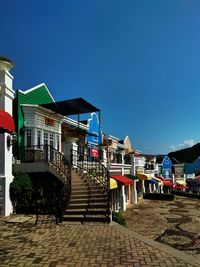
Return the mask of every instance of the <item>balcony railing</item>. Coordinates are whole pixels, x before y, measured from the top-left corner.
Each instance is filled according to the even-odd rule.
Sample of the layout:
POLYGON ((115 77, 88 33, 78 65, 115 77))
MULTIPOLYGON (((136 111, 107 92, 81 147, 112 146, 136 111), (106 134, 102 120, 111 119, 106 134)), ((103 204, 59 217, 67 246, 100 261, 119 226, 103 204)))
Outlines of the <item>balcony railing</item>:
POLYGON ((20 149, 21 158, 21 162, 28 163, 39 162, 43 162, 50 163, 54 166, 55 166, 58 171, 65 176, 65 182, 67 182, 67 183, 71 181, 71 167, 69 162, 65 159, 64 155, 50 145, 42 145, 38 146, 35 145, 31 146, 26 146, 20 149))
POLYGON ((51 196, 50 200, 46 198, 48 196, 43 196, 44 204, 38 204, 32 207, 37 217, 36 222, 37 222, 39 214, 55 214, 56 218, 62 214, 69 202, 70 197, 71 193, 71 166, 69 162, 65 159, 64 155, 50 145, 42 145, 38 146, 26 146, 20 148, 20 159, 21 163, 36 163, 43 162, 48 164, 52 166, 55 172, 57 172, 63 183, 63 187, 62 187, 61 191, 51 196))

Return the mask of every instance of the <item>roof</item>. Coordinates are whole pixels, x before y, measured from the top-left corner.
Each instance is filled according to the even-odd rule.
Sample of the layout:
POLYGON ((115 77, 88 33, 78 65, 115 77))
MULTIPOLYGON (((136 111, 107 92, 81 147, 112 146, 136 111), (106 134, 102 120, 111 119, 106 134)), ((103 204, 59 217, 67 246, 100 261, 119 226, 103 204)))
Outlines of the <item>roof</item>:
POLYGON ((6 133, 4 132, 11 133, 15 131, 15 126, 14 121, 11 115, 7 112, 1 109, 0 110, 0 133, 6 133))
POLYGON ((99 111, 101 110, 97 108, 82 98, 75 98, 77 99, 73 99, 61 101, 51 103, 44 104, 40 105, 55 112, 61 114, 65 116, 69 115, 73 115, 80 114, 89 113, 99 111))
MULTIPOLYGON (((163 158, 164 160, 165 155, 157 155, 156 158, 156 163, 161 164, 162 164, 163 158)), ((180 164, 180 162, 173 157, 171 157, 169 156, 170 159, 173 165, 178 164, 180 164)))
POLYGON ((126 185, 133 184, 133 180, 130 179, 124 176, 117 175, 113 175, 110 177, 116 180, 116 181, 123 185, 126 185))
POLYGON ((110 178, 110 189, 114 189, 118 187, 116 180, 112 178, 110 178))
POLYGON ((130 174, 126 174, 125 176, 130 179, 133 180, 138 180, 138 177, 130 174))
POLYGON ((173 182, 169 181, 164 181, 163 179, 164 186, 171 187, 173 187, 173 182))
POLYGON ((148 174, 141 173, 137 173, 137 175, 135 175, 139 178, 137 179, 144 180, 150 180, 154 177, 148 174))

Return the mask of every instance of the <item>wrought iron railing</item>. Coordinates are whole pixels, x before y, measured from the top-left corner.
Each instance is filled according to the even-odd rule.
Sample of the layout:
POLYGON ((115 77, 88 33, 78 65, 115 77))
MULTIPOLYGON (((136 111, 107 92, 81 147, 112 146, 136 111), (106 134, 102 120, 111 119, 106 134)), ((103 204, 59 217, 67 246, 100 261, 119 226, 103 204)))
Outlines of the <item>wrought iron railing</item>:
POLYGON ((29 163, 42 162, 47 163, 52 166, 52 167, 58 174, 61 181, 62 179, 63 185, 60 192, 54 192, 54 197, 53 195, 48 199, 46 199, 46 196, 43 196, 43 204, 34 204, 33 208, 36 212, 37 220, 39 215, 37 214, 42 213, 46 214, 55 213, 56 218, 61 215, 64 211, 69 202, 70 197, 71 193, 71 166, 69 162, 65 159, 64 155, 50 145, 34 145, 32 146, 26 146, 20 148, 20 161, 23 163, 29 163))
POLYGON ((70 164, 65 158, 63 154, 61 153, 56 149, 49 145, 44 145, 36 146, 38 145, 34 145, 32 146, 26 146, 22 149, 21 154, 21 162, 45 162, 50 163, 56 167, 65 177, 66 175, 66 180, 69 180, 71 175, 71 171, 70 164))
POLYGON ((100 161, 99 160, 84 153, 81 153, 75 150, 71 150, 71 165, 75 166, 84 171, 95 178, 103 188, 104 190, 107 194, 108 198, 108 202, 110 202, 110 185, 109 172, 106 166, 100 161))

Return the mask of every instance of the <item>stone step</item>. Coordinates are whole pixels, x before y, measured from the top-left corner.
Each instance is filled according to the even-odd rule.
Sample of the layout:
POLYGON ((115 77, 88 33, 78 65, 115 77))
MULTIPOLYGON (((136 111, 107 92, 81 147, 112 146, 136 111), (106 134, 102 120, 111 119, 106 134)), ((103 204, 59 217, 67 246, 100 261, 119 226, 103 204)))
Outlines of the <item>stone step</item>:
POLYGON ((87 209, 87 210, 83 208, 84 209, 66 209, 65 213, 63 214, 66 215, 106 215, 108 213, 106 209, 98 208, 100 209, 94 208, 96 209, 92 208, 94 209, 91 208, 87 209))
POLYGON ((105 216, 100 215, 100 216, 95 215, 97 216, 88 215, 84 216, 85 215, 64 215, 63 220, 63 221, 82 222, 80 223, 87 222, 99 222, 106 223, 110 222, 109 218, 105 216))
MULTIPOLYGON (((89 195, 87 194, 82 193, 78 194, 71 194, 71 200, 84 199, 88 199, 89 197, 89 195)), ((90 199, 96 199, 103 198, 107 198, 107 195, 103 193, 97 193, 99 194, 92 195, 91 194, 90 199)))
POLYGON ((103 194, 105 193, 98 190, 97 190, 89 189, 91 190, 83 189, 81 190, 71 189, 71 195, 75 195, 73 196, 77 195, 88 194, 92 195, 90 194, 94 195, 99 194, 105 195, 103 194))
POLYGON ((67 210, 70 209, 70 210, 73 209, 87 209, 85 208, 94 209, 106 209, 107 207, 107 206, 106 202, 94 203, 71 203, 70 201, 69 207, 68 205, 67 210))
POLYGON ((73 180, 83 180, 82 176, 78 175, 74 175, 72 174, 71 176, 73 180))
POLYGON ((79 187, 81 186, 73 186, 72 184, 71 191, 77 192, 78 191, 88 191, 88 187, 84 186, 79 187))
POLYGON ((71 192, 77 192, 75 193, 80 192, 91 192, 98 193, 98 192, 102 193, 103 191, 104 190, 97 187, 96 188, 90 187, 73 187, 72 185, 71 192))
POLYGON ((106 204, 107 200, 104 198, 89 198, 91 199, 87 198, 81 198, 77 199, 72 199, 70 200, 70 204, 74 204, 89 203, 87 202, 92 203, 103 203, 105 202, 106 204))
POLYGON ((85 182, 81 180, 82 181, 76 180, 78 181, 75 180, 71 180, 71 183, 74 185, 82 185, 87 184, 85 182))

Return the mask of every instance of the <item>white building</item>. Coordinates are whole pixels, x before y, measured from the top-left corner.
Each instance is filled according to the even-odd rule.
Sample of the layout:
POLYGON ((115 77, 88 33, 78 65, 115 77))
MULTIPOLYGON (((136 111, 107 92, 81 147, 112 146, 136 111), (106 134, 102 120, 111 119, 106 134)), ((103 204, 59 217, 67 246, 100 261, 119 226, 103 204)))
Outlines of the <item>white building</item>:
POLYGON ((0 159, 0 214, 6 216, 10 215, 12 212, 12 206, 9 195, 9 190, 10 184, 13 180, 12 169, 12 136, 11 134, 14 130, 14 122, 12 118, 12 105, 14 97, 13 84, 13 77, 9 72, 13 65, 11 61, 5 58, 0 57, 0 112, 1 110, 0 117, 0 159))

